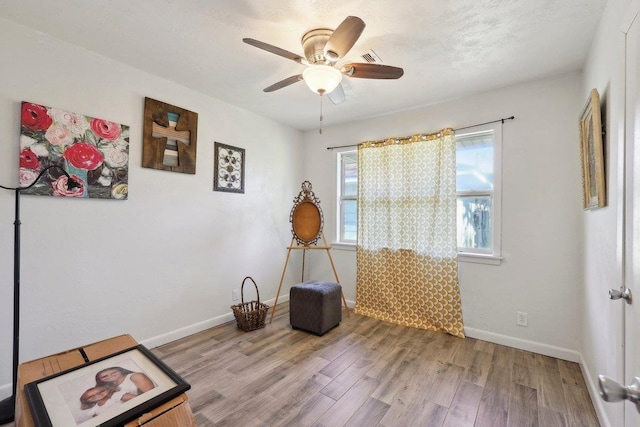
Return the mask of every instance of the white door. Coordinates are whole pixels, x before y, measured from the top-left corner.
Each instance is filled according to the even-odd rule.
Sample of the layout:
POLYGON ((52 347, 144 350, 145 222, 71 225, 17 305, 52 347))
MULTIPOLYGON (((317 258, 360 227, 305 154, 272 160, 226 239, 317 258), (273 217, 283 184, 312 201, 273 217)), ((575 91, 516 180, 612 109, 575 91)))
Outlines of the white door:
POLYGON ((611 290, 621 301, 613 303, 624 303, 624 318, 623 322, 624 336, 624 384, 619 384, 610 379, 600 378, 601 391, 605 400, 616 401, 626 398, 624 405, 624 427, 640 427, 640 328, 636 326, 640 321, 640 18, 638 14, 640 7, 640 1, 634 1, 623 25, 625 36, 625 127, 624 154, 624 188, 620 190, 624 195, 624 228, 622 248, 624 287, 616 293, 617 289, 611 290))
MULTIPOLYGON (((625 174, 625 275, 626 287, 631 290, 633 304, 625 304, 625 380, 626 386, 632 384, 635 377, 640 377, 640 309, 640 19, 635 12, 635 18, 631 23, 626 34, 626 105, 625 136, 626 169, 625 174)), ((640 426, 640 414, 635 404, 625 401, 625 427, 640 426)))

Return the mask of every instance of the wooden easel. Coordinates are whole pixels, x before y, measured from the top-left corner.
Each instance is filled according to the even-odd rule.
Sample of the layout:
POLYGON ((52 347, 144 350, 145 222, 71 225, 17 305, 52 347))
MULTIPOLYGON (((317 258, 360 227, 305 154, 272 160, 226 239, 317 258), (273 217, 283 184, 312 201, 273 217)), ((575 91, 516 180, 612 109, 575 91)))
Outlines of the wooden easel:
MULTIPOLYGON (((331 247, 327 243, 323 232, 322 237, 324 245, 323 246, 311 245, 294 245, 295 237, 292 239, 290 245, 286 248, 288 249, 286 258, 281 278, 275 300, 269 323, 272 323, 277 306, 278 300, 285 274, 288 264, 290 256, 292 250, 303 250, 302 274, 301 281, 304 281, 304 267, 306 251, 309 250, 326 250, 329 258, 336 281, 339 285, 339 279, 337 273, 330 251, 331 247)), ((349 311, 345 297, 343 292, 341 291, 342 299, 348 318, 349 316, 349 311)))

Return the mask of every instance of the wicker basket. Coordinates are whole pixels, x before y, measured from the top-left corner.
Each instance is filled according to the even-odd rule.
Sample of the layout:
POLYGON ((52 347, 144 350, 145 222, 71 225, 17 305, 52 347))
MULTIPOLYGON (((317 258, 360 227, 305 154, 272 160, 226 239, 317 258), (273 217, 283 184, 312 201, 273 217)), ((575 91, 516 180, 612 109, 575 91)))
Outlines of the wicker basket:
POLYGON ((244 331, 250 331, 265 327, 265 321, 269 306, 260 302, 258 288, 254 280, 250 277, 246 277, 242 282, 241 293, 241 304, 234 305, 230 306, 236 319, 238 328, 244 331), (247 280, 251 280, 256 289, 257 300, 244 303, 244 285, 247 280))

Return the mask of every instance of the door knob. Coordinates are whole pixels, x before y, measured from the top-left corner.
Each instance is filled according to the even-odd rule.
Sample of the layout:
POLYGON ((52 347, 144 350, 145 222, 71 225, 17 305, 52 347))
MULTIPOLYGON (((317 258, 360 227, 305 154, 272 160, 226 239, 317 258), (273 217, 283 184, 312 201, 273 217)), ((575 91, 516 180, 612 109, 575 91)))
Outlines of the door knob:
POLYGON ((620 290, 612 289, 609 290, 609 295, 611 300, 623 299, 628 303, 626 304, 631 304, 632 301, 631 290, 623 285, 624 286, 621 286, 620 290))
POLYGON ((635 377, 631 385, 627 386, 623 386, 614 380, 603 375, 598 375, 599 393, 603 399, 608 402, 614 402, 624 400, 628 400, 636 405, 636 409, 640 412, 640 377, 635 377))

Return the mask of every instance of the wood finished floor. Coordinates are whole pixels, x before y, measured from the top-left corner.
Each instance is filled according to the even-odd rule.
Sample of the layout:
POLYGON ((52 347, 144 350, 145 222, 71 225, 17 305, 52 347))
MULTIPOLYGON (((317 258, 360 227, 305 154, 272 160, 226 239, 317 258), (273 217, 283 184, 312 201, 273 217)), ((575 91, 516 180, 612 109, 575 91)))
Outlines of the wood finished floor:
POLYGON ((600 426, 578 364, 470 338, 460 339, 447 335, 393 325, 351 313, 340 325, 321 337, 292 329, 289 324, 287 303, 279 305, 273 323, 253 332, 241 332, 234 323, 225 324, 159 347, 152 351, 193 385, 188 395, 198 426, 368 426, 492 426, 600 426))

